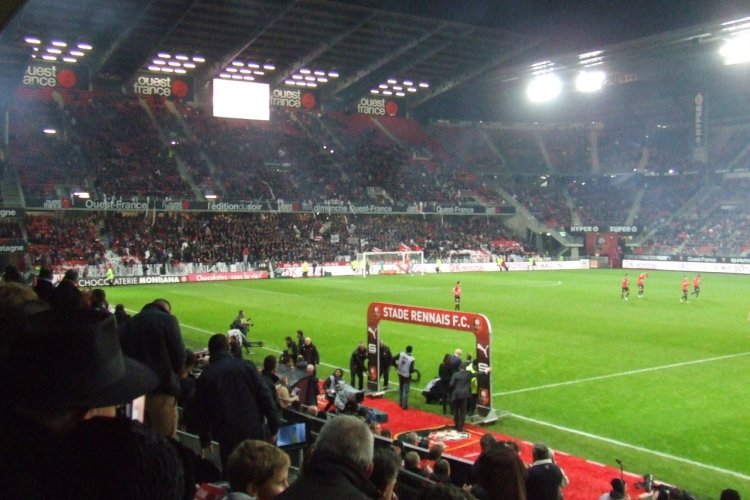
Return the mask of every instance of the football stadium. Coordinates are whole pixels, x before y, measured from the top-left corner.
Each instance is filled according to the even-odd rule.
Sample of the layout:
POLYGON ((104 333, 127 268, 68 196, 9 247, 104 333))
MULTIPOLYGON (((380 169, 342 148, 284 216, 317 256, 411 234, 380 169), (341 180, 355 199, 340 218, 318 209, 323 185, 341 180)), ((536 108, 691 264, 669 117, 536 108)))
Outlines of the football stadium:
POLYGON ((567 499, 616 498, 732 499, 750 496, 745 430, 750 369, 750 98, 750 9, 741 2, 686 2, 684 6, 635 1, 628 7, 559 2, 425 2, 298 0, 134 0, 127 2, 12 0, 0 6, 0 265, 1 360, 0 475, 10 497, 53 498, 391 498, 567 499))

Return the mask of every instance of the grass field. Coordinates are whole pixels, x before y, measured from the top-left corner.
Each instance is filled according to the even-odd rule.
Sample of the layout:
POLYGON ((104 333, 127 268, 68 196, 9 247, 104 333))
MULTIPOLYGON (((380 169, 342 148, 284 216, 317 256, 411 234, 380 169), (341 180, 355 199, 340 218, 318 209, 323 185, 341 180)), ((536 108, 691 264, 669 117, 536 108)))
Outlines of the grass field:
MULTIPOLYGON (((492 384, 494 408, 511 413, 492 426, 493 430, 530 441, 543 441, 555 448, 613 466, 617 457, 629 472, 654 474, 656 480, 672 483, 691 491, 699 498, 718 498, 720 490, 731 486, 750 498, 750 464, 747 434, 750 385, 750 324, 748 320, 750 277, 704 274, 701 297, 685 305, 679 301, 681 273, 649 272, 644 299, 638 299, 633 285, 629 302, 620 301, 621 271, 593 271, 488 273, 250 281, 108 289, 110 304, 124 303, 129 310, 138 310, 146 302, 161 296, 171 301, 188 347, 203 348, 212 332, 224 331, 241 307, 255 322, 251 338, 264 340, 268 348, 280 350, 284 337, 301 328, 320 349, 324 377, 334 365, 348 368, 348 357, 358 341, 366 339, 366 309, 369 302, 380 301, 453 309, 451 286, 460 278, 463 286, 462 310, 486 314, 492 324, 492 384)), ((443 354, 461 347, 465 353, 474 351, 472 335, 394 323, 381 323, 381 335, 395 353, 412 343, 423 383, 435 376, 443 354)), ((426 406, 419 390, 413 388, 411 405, 438 412, 438 406, 426 406)), ((268 353, 258 349, 258 359, 268 353)))

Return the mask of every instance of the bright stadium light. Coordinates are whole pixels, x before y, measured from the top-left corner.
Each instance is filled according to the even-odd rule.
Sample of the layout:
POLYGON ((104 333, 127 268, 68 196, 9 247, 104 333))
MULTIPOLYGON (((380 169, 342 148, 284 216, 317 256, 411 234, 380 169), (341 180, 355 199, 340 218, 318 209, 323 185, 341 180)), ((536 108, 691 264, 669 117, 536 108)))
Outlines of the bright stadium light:
POLYGON ((540 103, 548 102, 559 96, 562 90, 563 83, 556 74, 550 73, 535 77, 529 83, 526 90, 527 97, 531 102, 540 103))
POLYGON ((602 89, 606 79, 606 74, 602 71, 597 71, 585 70, 579 72, 576 78, 575 86, 577 91, 582 92, 595 92, 602 89))
POLYGON ((724 59, 724 64, 727 65, 742 64, 750 61, 750 32, 746 31, 726 41, 726 42, 721 48, 719 52, 724 59))
POLYGON ((25 42, 31 45, 37 45, 41 44, 41 40, 37 37, 33 36, 26 36, 24 39, 25 42))

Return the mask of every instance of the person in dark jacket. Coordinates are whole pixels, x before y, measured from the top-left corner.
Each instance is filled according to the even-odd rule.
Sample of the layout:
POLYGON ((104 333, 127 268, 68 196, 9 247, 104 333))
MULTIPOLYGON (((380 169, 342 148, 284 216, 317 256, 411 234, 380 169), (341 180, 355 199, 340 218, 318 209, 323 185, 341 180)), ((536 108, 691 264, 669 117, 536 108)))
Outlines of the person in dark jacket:
POLYGON ((365 500, 378 498, 378 493, 374 485, 368 479, 372 471, 374 439, 367 425, 361 420, 353 416, 341 415, 327 421, 322 428, 315 445, 315 449, 310 460, 303 470, 301 477, 275 499, 283 500, 308 499, 312 498, 327 499, 365 500))
POLYGON ((467 370, 467 363, 463 363, 458 371, 453 374, 450 380, 449 386, 451 394, 451 405, 453 410, 455 429, 458 431, 463 431, 469 403, 471 396, 471 379, 477 375, 467 370))
POLYGON ((554 457, 552 452, 545 444, 539 443, 534 443, 532 450, 532 457, 534 461, 528 469, 526 481, 527 500, 558 500, 563 498, 562 489, 567 486, 568 480, 564 472, 554 461, 554 457))
POLYGON ((360 342, 352 353, 350 359, 351 386, 355 388, 355 378, 358 383, 356 386, 360 392, 363 388, 364 373, 366 369, 366 362, 368 354, 364 342, 360 342))
POLYGON ((156 372, 160 381, 159 386, 153 391, 147 394, 144 413, 144 424, 169 437, 175 437, 177 428, 177 401, 180 391, 179 377, 184 367, 186 352, 177 319, 171 313, 171 305, 166 299, 158 299, 144 306, 142 310, 128 321, 117 326, 123 353, 143 363, 156 372))
POLYGON ((65 273, 62 279, 55 288, 52 300, 51 305, 56 308, 76 309, 84 306, 83 293, 78 289, 78 272, 73 269, 68 269, 65 273))
POLYGON ((33 288, 39 298, 48 304, 52 304, 55 288, 53 284, 53 274, 51 269, 47 267, 42 267, 39 272, 35 286, 33 288))
POLYGON ((209 340, 208 346, 210 359, 209 365, 198 379, 196 389, 196 419, 201 445, 204 450, 210 447, 212 438, 219 443, 222 464, 226 465, 227 459, 236 446, 246 439, 274 439, 279 426, 279 412, 270 390, 253 364, 248 361, 239 359, 230 354, 228 337, 223 334, 215 334, 209 340), (264 432, 264 418, 268 428, 268 433, 264 432))

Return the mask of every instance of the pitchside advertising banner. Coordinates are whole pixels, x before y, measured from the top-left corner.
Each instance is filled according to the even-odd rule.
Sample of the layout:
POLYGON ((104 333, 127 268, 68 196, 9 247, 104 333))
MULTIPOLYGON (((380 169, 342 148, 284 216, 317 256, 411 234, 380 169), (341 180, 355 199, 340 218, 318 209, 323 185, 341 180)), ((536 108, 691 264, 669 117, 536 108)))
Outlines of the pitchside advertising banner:
POLYGON ((118 197, 100 199, 86 199, 76 198, 54 199, 27 199, 27 209, 57 210, 66 209, 88 210, 139 211, 153 210, 169 212, 190 211, 228 212, 245 213, 273 212, 296 213, 294 212, 334 214, 411 214, 415 213, 453 215, 511 215, 515 213, 514 207, 487 207, 480 205, 455 205, 431 203, 380 205, 364 203, 344 203, 338 202, 324 203, 314 203, 278 200, 274 201, 240 202, 217 202, 182 200, 150 199, 129 199, 118 197))
POLYGON ((168 284, 202 282, 243 280, 260 279, 268 279, 269 275, 267 271, 249 271, 245 272, 228 272, 206 273, 193 273, 185 275, 164 275, 142 276, 116 276, 111 284, 105 277, 87 278, 79 279, 77 284, 81 287, 94 287, 155 284, 168 284))
POLYGON ((600 233, 638 234, 639 228, 634 225, 619 225, 597 224, 593 224, 591 225, 581 225, 569 226, 564 229, 571 234, 600 233))
POLYGON ((184 75, 155 73, 141 71, 136 74, 127 87, 127 92, 133 94, 141 96, 158 96, 166 98, 189 100, 193 100, 193 79, 184 75))
MULTIPOLYGON (((478 363, 478 392, 477 411, 482 418, 488 417, 492 412, 492 406, 490 374, 490 353, 491 325, 486 316, 476 313, 427 308, 400 304, 374 302, 369 305, 367 314, 368 370, 368 389, 378 392, 380 381, 379 351, 380 341, 380 322, 389 321, 466 332, 474 335, 476 342, 476 359, 478 363)), ((416 346, 415 358, 418 358, 420 346, 416 346)))
POLYGON ((87 67, 79 65, 73 65, 55 64, 35 62, 28 65, 25 71, 22 81, 23 86, 31 88, 61 88, 68 89, 72 88, 81 89, 87 89, 89 86, 89 71, 87 67))

